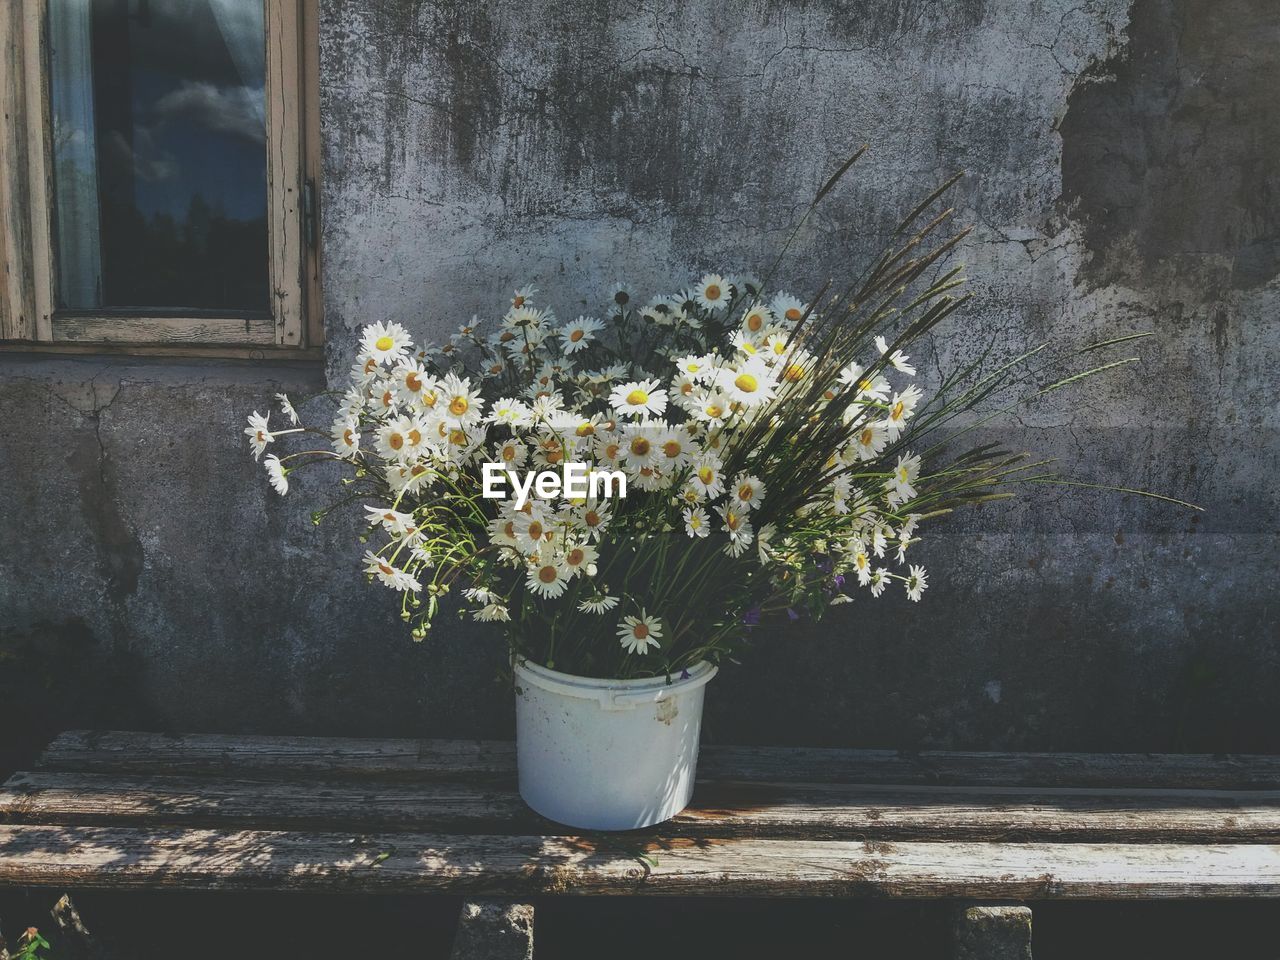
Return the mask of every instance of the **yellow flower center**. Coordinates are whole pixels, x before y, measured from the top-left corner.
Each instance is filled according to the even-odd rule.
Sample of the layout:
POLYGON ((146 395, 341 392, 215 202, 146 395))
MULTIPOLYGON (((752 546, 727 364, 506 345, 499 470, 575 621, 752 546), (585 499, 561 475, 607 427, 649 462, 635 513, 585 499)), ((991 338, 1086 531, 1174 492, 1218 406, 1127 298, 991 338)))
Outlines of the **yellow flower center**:
POLYGON ((721 405, 713 403, 707 406, 705 411, 709 417, 718 419, 723 415, 724 409, 721 405))
POLYGON ((867 427, 860 433, 860 443, 864 446, 871 446, 874 436, 873 428, 867 427))
POLYGON ((392 575, 394 572, 394 568, 385 563, 379 562, 378 565, 379 570, 385 575, 392 575))
POLYGON ((406 377, 405 384, 408 389, 414 392, 418 392, 422 387, 422 383, 421 379, 416 372, 410 372, 406 377))
POLYGON ((668 440, 663 445, 662 450, 666 457, 671 458, 678 457, 682 451, 682 446, 677 440, 668 440))
POLYGON ((352 429, 346 428, 343 433, 343 439, 346 444, 350 446, 354 446, 354 434, 352 429))
POLYGON ((506 536, 511 539, 515 539, 514 521, 507 521, 503 528, 506 536))
POLYGON ((513 298, 513 307, 519 308, 523 306, 526 301, 526 297, 518 295, 513 298))
POLYGON ((904 467, 898 469, 898 475, 901 482, 906 483, 908 480, 909 475, 909 471, 904 467))
POLYGON ((506 330, 501 333, 498 340, 503 343, 507 343, 516 338, 515 335, 512 331, 506 330))
POLYGON ((565 560, 572 566, 577 566, 582 563, 585 557, 584 551, 580 548, 575 548, 568 553, 565 560))
POLYGON ((690 381, 686 383, 682 384, 680 389, 683 396, 687 396, 691 395, 693 391, 693 385, 690 381))
POLYGON ((869 561, 866 555, 860 552, 855 559, 856 566, 860 569, 864 569, 867 565, 869 561))
POLYGON ((900 400, 893 405, 891 412, 891 418, 895 420, 901 418, 904 412, 904 402, 900 400))
POLYGON ((744 373, 737 376, 734 381, 735 386, 741 391, 745 393, 753 393, 757 391, 759 387, 757 378, 750 374, 744 373))
POLYGON ((601 521, 601 518, 598 512, 593 510, 588 510, 584 517, 584 522, 587 526, 592 527, 598 526, 601 521))
POLYGON ((607 460, 616 460, 619 455, 620 446, 616 443, 611 443, 606 446, 604 453, 607 460))
POLYGON ((626 397, 626 403, 631 406, 639 406, 647 404, 649 400, 649 396, 647 392, 641 389, 637 389, 630 392, 626 397))
POLYGON ((426 473, 428 468, 424 465, 420 464, 416 464, 410 468, 410 472, 411 476, 416 477, 420 476, 425 473, 426 473))
POLYGON ((507 462, 510 462, 514 460, 516 456, 516 449, 511 445, 506 445, 502 451, 502 459, 507 462))
POLYGON ((449 441, 451 444, 461 446, 466 444, 466 435, 461 429, 454 429, 449 435, 449 441))
POLYGON ((554 566, 547 565, 540 568, 538 575, 540 581, 547 584, 554 583, 557 578, 557 571, 554 566))
POLYGON ((754 488, 748 484, 743 484, 738 489, 738 496, 741 501, 750 501, 754 495, 754 488))
POLYGON ((721 289, 719 285, 715 284, 709 284, 705 289, 704 294, 706 300, 713 301, 718 301, 721 295, 721 289))
POLYGON ((391 434, 388 440, 388 445, 394 450, 399 450, 404 444, 404 438, 400 433, 396 432, 391 434))
POLYGON ((373 372, 377 367, 377 359, 370 357, 365 363, 363 369, 366 374, 373 372))
POLYGON ((636 624, 633 628, 633 636, 637 639, 642 640, 647 639, 650 633, 650 628, 645 623, 641 622, 636 624))
POLYGON ((696 515, 692 515, 689 520, 689 525, 691 529, 700 529, 702 525, 702 521, 700 517, 696 515))
POLYGON ((529 524, 528 533, 530 539, 536 541, 541 539, 544 531, 541 523, 537 521, 534 521, 529 524))
POLYGON ((714 479, 716 474, 714 469, 707 466, 703 466, 698 469, 697 474, 700 481, 705 485, 710 485, 714 479))
POLYGON ((408 434, 408 439, 411 446, 416 446, 421 443, 422 437, 420 432, 416 429, 411 429, 408 434))
POLYGON ((595 434, 595 426, 589 422, 584 422, 577 427, 575 432, 577 436, 581 437, 590 436, 595 434))
POLYGON ((728 513, 726 517, 726 526, 731 531, 735 531, 739 528, 740 521, 739 517, 733 513, 728 513))
POLYGON ((700 364, 696 363, 688 363, 685 369, 687 373, 692 374, 696 374, 700 369, 700 364))
POLYGON ((645 456, 651 451, 651 444, 649 440, 643 437, 636 437, 631 441, 630 446, 631 452, 639 456, 645 456))
POLYGON ((579 329, 574 329, 571 333, 569 337, 570 342, 576 343, 582 340, 585 334, 583 330, 579 329))
POLYGON ((394 400, 393 396, 390 391, 386 391, 382 396, 381 401, 384 407, 392 407, 394 400))
POLYGON ((747 316, 746 324, 748 329, 753 332, 757 332, 762 328, 764 321, 763 316, 757 313, 753 313, 747 316))
POLYGON ((469 408, 469 402, 467 398, 463 396, 456 396, 451 401, 449 407, 450 412, 455 416, 461 416, 466 413, 469 408))
POLYGON ((802 311, 796 307, 790 307, 785 312, 786 319, 791 322, 796 322, 802 317, 802 311))
POLYGON ((783 377, 790 382, 798 382, 804 377, 804 370, 801 366, 794 364, 789 364, 786 369, 783 377))
POLYGON ((426 406, 434 408, 434 407, 439 397, 435 391, 428 391, 422 395, 421 400, 426 406))
POLYGON ((375 343, 375 346, 377 350, 384 352, 391 350, 394 345, 394 340, 389 336, 384 336, 377 339, 375 343))
POLYGON ((746 353, 754 355, 758 352, 754 344, 753 344, 748 341, 743 343, 740 348, 746 353))

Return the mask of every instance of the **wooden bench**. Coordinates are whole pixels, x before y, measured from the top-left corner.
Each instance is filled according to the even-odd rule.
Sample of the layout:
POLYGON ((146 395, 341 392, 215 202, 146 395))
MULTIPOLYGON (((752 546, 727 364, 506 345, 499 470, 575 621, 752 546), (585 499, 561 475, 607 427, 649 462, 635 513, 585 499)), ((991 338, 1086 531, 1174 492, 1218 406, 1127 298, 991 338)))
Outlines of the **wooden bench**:
POLYGON ((824 749, 704 747, 695 804, 675 820, 653 829, 612 834, 569 831, 528 811, 515 790, 513 744, 501 742, 265 737, 74 731, 56 737, 31 771, 16 773, 0 790, 0 885, 103 888, 461 893, 466 896, 455 956, 528 956, 532 941, 532 897, 571 895, 932 898, 956 901, 957 952, 964 956, 1030 956, 1030 901, 1052 899, 1263 898, 1280 896, 1280 757, 1249 756, 925 753, 824 749))

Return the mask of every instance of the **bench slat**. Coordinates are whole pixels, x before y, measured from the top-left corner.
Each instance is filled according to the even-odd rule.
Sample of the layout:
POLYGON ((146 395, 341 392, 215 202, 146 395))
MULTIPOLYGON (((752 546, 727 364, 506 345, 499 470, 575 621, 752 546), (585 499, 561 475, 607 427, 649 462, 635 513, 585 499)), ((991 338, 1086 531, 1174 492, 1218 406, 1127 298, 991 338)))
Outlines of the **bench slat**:
POLYGON ((0 826, 0 884, 101 888, 314 889, 396 892, 462 892, 525 896, 539 893, 758 896, 884 896, 908 898, 1041 899, 1255 898, 1280 896, 1280 847, 1263 845, 899 843, 743 839, 636 843, 635 849, 597 844, 585 838, 326 833, 27 826, 0 826), (643 862, 641 853, 658 858, 655 867, 643 862))
MULTIPOLYGON (((653 835, 705 837, 789 837, 814 839, 1161 840, 1227 842, 1280 842, 1280 791, 1191 791, 792 784, 744 784, 701 783, 690 810, 652 831, 653 835)), ((563 829, 528 811, 512 785, 442 781, 417 784, 312 780, 248 780, 223 777, 147 777, 40 771, 16 774, 0 790, 0 822, 58 824, 183 825, 221 828, 458 831, 482 833, 555 833, 563 829)))
MULTIPOLYGON (((880 750, 721 746, 705 745, 698 773, 705 780, 903 784, 1080 786, 1254 790, 1280 790, 1280 756, 1248 755, 925 752, 911 754, 880 750)), ((42 769, 130 773, 218 773, 251 776, 309 775, 424 779, 434 777, 510 777, 514 770, 514 744, 501 741, 477 741, 243 736, 207 734, 172 735, 113 731, 67 731, 52 742, 38 764, 42 769)))

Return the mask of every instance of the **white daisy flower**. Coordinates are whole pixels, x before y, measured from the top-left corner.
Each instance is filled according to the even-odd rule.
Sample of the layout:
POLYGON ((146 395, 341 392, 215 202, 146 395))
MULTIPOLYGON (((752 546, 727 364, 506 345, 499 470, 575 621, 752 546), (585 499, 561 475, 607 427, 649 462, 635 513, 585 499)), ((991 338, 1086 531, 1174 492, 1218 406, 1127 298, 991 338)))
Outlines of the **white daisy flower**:
POLYGON ((371 506, 366 506, 367 520, 371 526, 380 526, 396 537, 401 537, 417 532, 417 527, 416 521, 412 514, 403 513, 390 508, 371 506))
POLYGON ((888 571, 884 568, 876 568, 871 573, 868 584, 873 597, 880 597, 884 592, 889 582, 889 576, 888 571))
POLYGON ((749 510, 758 507, 762 501, 765 493, 765 484, 753 475, 739 474, 731 486, 735 503, 740 509, 749 510))
POLYGON ((908 598, 914 602, 919 602, 923 591, 928 587, 926 572, 924 568, 918 565, 909 566, 910 575, 906 579, 906 589, 908 598))
POLYGON ((363 354, 373 358, 379 363, 393 364, 406 356, 411 345, 411 339, 404 327, 397 323, 387 323, 377 322, 364 328, 361 341, 361 349, 363 354))
POLYGON ((705 382, 714 377, 715 367, 715 358, 710 355, 687 355, 678 358, 674 361, 679 372, 699 382, 705 382))
POLYGON ((642 381, 631 381, 615 387, 610 393, 609 400, 612 407, 620 416, 647 417, 651 416, 660 417, 665 411, 667 404, 667 396, 665 390, 659 389, 660 381, 655 379, 647 379, 642 381))
POLYGON ((559 331, 562 344, 562 349, 565 354, 570 355, 586 348, 595 337, 596 333, 604 328, 604 324, 599 320, 585 316, 580 316, 575 320, 564 325, 559 331))
POLYGON ((284 467, 278 457, 269 453, 263 462, 269 478, 270 484, 277 493, 283 496, 288 492, 289 485, 287 479, 288 468, 284 467))
POLYGON ((515 537, 517 545, 524 553, 529 554, 540 549, 545 543, 549 534, 553 533, 542 512, 531 500, 529 505, 535 507, 528 513, 518 512, 515 519, 515 537))
POLYGON ((401 592, 409 591, 416 592, 421 591, 421 585, 416 579, 406 572, 398 568, 371 551, 366 551, 363 560, 365 564, 365 573, 374 576, 387 586, 401 592))
POLYGON ((862 461, 872 460, 881 454, 889 440, 889 432, 884 422, 877 421, 865 424, 853 437, 852 448, 856 453, 858 459, 862 461))
MULTIPOLYGON (((899 350, 894 350, 889 356, 889 363, 898 371, 911 375, 915 375, 917 371, 909 362, 909 358, 899 350)), ((884 336, 875 336, 875 343, 879 352, 883 357, 890 349, 884 336)))
POLYGON ((595 614, 602 614, 617 606, 618 598, 604 594, 598 594, 580 602, 578 606, 579 611, 595 614))
POLYGON ((705 509, 698 504, 684 509, 682 514, 687 535, 692 538, 706 538, 710 532, 710 518, 705 509))
POLYGON ((921 458, 917 455, 900 455, 891 478, 888 482, 889 491, 893 494, 897 502, 902 502, 914 498, 917 493, 914 483, 918 477, 921 462, 921 458))
POLYGON ((524 466, 528 458, 528 447, 523 443, 515 439, 511 439, 499 444, 496 448, 491 462, 500 463, 506 469, 518 469, 524 466))
POLYGON ((511 397, 503 397, 494 401, 487 418, 490 422, 512 426, 523 426, 528 424, 532 417, 529 409, 523 402, 511 397))
POLYGON ((719 426, 729 417, 732 411, 729 397, 721 391, 713 391, 702 397, 692 411, 694 418, 699 421, 707 423, 713 426, 719 426))
POLYGON ((645 423, 641 423, 625 428, 621 450, 621 456, 629 468, 637 471, 654 463, 661 455, 659 443, 662 435, 660 428, 645 423))
POLYGON ((662 432, 655 439, 657 450, 657 459, 665 469, 673 471, 687 463, 699 452, 696 443, 683 427, 673 427, 662 432))
POLYGON ((350 379, 358 385, 366 385, 376 377, 380 369, 378 358, 370 354, 361 352, 357 357, 350 370, 350 379))
POLYGON ((477 390, 472 389, 469 378, 461 378, 451 373, 445 377, 440 386, 444 408, 440 411, 450 425, 468 428, 482 419, 482 410, 485 402, 477 390))
POLYGON ((730 282, 723 276, 716 274, 706 274, 700 280, 694 292, 697 304, 708 311, 714 311, 728 305, 731 293, 730 282))
POLYGON ((704 497, 708 499, 714 499, 724 492, 724 479, 722 471, 722 463, 718 457, 705 452, 701 457, 694 461, 692 474, 689 479, 689 484, 693 487, 704 497))
POLYGON ((254 411, 248 418, 248 425, 244 430, 244 434, 248 437, 256 461, 260 458, 269 443, 273 442, 275 438, 270 431, 268 422, 270 414, 263 416, 254 411))
POLYGON ((411 405, 418 403, 427 407, 435 407, 434 389, 439 387, 423 365, 416 360, 410 359, 396 365, 391 374, 397 395, 402 402, 411 405), (424 398, 424 394, 429 395, 429 400, 424 398))
POLYGON ((727 369, 720 371, 718 378, 719 384, 730 400, 751 407, 767 402, 773 397, 774 382, 772 373, 764 362, 757 358, 752 358, 738 364, 736 369, 727 369))
POLYGON ((580 511, 578 519, 580 527, 585 529, 591 539, 597 542, 601 540, 610 520, 608 509, 598 504, 584 504, 580 511))
POLYGON ((586 572, 590 576, 598 557, 598 552, 596 548, 586 543, 572 543, 566 544, 561 560, 571 576, 586 572))
POLYGON ((566 589, 570 572, 559 557, 550 557, 530 565, 527 569, 526 587, 541 597, 552 599, 560 596, 566 589))
POLYGON ((760 303, 751 307, 745 314, 742 321, 742 330, 749 336, 755 338, 764 336, 774 321, 773 313, 765 306, 760 303))
POLYGON ((888 435, 892 440, 897 440, 906 424, 913 414, 916 406, 924 394, 917 386, 911 385, 901 392, 893 395, 885 423, 888 435))
POLYGON ((511 305, 513 309, 517 309, 525 307, 531 303, 534 296, 537 292, 537 288, 532 285, 526 285, 516 289, 511 300, 511 305))
POLYGON ((348 459, 353 459, 359 450, 360 438, 357 421, 341 414, 333 422, 331 430, 331 439, 335 452, 341 457, 348 459))
POLYGON ((732 547, 740 547, 737 553, 730 554, 736 556, 753 540, 753 531, 748 519, 746 511, 732 503, 726 503, 716 509, 723 521, 722 530, 729 535, 732 547))
POLYGON ((640 655, 644 654, 649 647, 659 648, 663 627, 660 618, 648 615, 642 608, 639 617, 627 616, 619 623, 617 634, 623 647, 628 653, 640 655))
POLYGON ((473 619, 482 622, 506 622, 510 621, 510 615, 506 606, 497 602, 490 602, 473 614, 473 619))
POLYGON ((293 425, 297 426, 300 421, 297 413, 287 394, 283 393, 278 393, 274 396, 280 403, 281 408, 283 412, 290 420, 293 425))
POLYGON ((778 293, 772 300, 771 309, 774 316, 793 324, 798 323, 804 315, 806 307, 804 303, 797 298, 787 293, 778 293))

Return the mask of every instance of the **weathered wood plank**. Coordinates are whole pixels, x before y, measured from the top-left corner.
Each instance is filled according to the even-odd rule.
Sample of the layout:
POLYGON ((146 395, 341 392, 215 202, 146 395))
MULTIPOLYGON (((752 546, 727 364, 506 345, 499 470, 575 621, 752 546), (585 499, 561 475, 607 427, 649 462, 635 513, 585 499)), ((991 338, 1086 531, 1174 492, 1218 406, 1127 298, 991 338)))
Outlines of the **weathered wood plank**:
POLYGON ((896 843, 766 840, 636 841, 632 849, 624 837, 596 843, 587 838, 320 833, 28 826, 0 826, 0 884, 104 888, 265 889, 360 890, 370 892, 460 892, 523 896, 532 894, 900 897, 904 898, 1043 899, 1280 898, 1280 847, 1263 845, 896 843))
MULTIPOLYGON (((880 750, 750 747, 704 745, 699 764, 699 779, 722 781, 1028 786, 1172 787, 1235 790, 1280 790, 1280 756, 1250 755, 928 752, 911 754, 880 750)), ((514 744, 504 741, 479 741, 236 736, 211 734, 172 735, 113 731, 68 731, 52 741, 39 764, 46 769, 134 772, 209 772, 276 776, 318 774, 334 777, 510 777, 515 769, 514 744)))
MULTIPOLYGON (((1186 791, 908 786, 711 783, 700 784, 692 806, 672 821, 647 832, 652 836, 757 837, 824 839, 1143 840, 1147 841, 1280 842, 1280 791, 1186 791)), ((165 825, 269 829, 456 831, 487 833, 559 833, 562 829, 531 812, 510 783, 433 781, 410 785, 399 782, 333 780, 249 780, 224 777, 160 777, 37 771, 15 774, 0 790, 0 822, 39 824, 165 825)))

